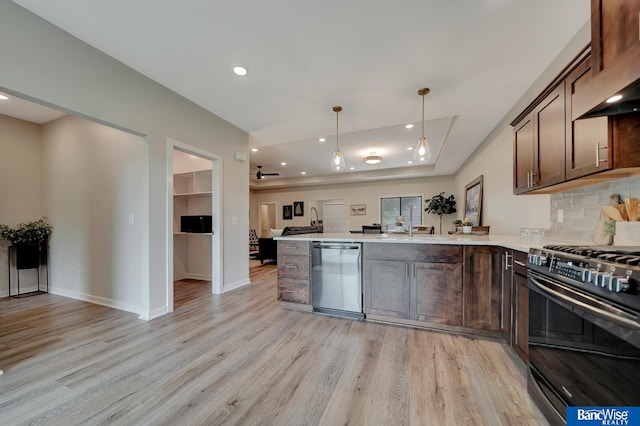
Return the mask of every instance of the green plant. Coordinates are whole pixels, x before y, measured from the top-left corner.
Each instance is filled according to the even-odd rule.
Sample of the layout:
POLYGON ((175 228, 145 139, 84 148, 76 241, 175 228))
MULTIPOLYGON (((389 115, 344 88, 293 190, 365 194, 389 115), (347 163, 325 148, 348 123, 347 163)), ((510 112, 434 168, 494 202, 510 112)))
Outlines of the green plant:
POLYGON ((10 227, 6 225, 0 225, 0 240, 5 240, 14 245, 39 245, 45 243, 53 230, 53 226, 48 223, 44 217, 35 221, 25 223, 21 223, 13 227, 10 227))
POLYGON ((425 203, 427 203, 425 210, 427 213, 434 214, 440 216, 440 233, 442 233, 442 224, 443 216, 447 214, 451 214, 456 212, 456 203, 455 198, 453 194, 446 197, 444 192, 439 193, 441 194, 436 195, 429 199, 425 200, 425 203))

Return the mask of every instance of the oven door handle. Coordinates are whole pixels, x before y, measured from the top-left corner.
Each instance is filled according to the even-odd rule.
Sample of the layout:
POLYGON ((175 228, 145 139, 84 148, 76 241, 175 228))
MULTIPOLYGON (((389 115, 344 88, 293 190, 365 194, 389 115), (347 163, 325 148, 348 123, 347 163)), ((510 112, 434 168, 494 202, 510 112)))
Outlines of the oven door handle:
POLYGON ((569 288, 551 281, 529 271, 528 278, 532 284, 536 286, 539 290, 554 298, 604 319, 631 330, 640 330, 640 325, 633 316, 622 311, 615 313, 606 309, 612 309, 596 299, 580 294, 569 288), (562 292, 550 287, 552 286, 563 290, 562 292), (574 297, 563 292, 572 293, 574 297))

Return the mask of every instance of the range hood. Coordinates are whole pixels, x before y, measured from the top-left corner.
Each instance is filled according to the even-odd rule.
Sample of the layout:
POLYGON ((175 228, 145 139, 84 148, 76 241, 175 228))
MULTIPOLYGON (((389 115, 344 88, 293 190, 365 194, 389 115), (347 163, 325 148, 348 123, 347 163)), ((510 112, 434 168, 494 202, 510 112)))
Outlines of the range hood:
POLYGON ((638 80, 629 86, 621 90, 611 93, 608 98, 599 103, 598 105, 576 118, 587 118, 603 116, 608 116, 636 112, 640 112, 640 80, 638 80), (618 100, 614 100, 613 95, 618 95, 622 97, 618 100))

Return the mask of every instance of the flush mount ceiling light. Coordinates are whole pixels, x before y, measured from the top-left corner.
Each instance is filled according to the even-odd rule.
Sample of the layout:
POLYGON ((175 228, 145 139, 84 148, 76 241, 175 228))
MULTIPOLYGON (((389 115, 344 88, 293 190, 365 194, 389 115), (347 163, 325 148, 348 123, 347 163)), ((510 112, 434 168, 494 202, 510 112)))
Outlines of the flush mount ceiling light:
POLYGON ((241 66, 235 66, 233 67, 233 71, 236 75, 240 76, 244 76, 247 75, 247 69, 241 66))
POLYGON ((364 157, 364 163, 372 165, 378 164, 382 162, 382 157, 376 154, 375 152, 371 152, 370 155, 364 157))
POLYGON ((406 124, 405 127, 406 129, 410 129, 414 127, 414 125, 412 124, 406 124))
POLYGON ((336 112, 336 148, 334 151, 333 157, 331 161, 331 169, 335 171, 343 171, 345 168, 345 162, 344 158, 341 153, 339 147, 339 140, 338 119, 339 111, 343 111, 341 106, 334 106, 332 111, 336 112))
POLYGON ((413 153, 413 159, 419 162, 428 162, 431 158, 431 150, 428 142, 424 136, 424 96, 429 93, 430 89, 428 88, 423 88, 418 91, 418 95, 422 96, 422 131, 421 136, 415 149, 413 153))

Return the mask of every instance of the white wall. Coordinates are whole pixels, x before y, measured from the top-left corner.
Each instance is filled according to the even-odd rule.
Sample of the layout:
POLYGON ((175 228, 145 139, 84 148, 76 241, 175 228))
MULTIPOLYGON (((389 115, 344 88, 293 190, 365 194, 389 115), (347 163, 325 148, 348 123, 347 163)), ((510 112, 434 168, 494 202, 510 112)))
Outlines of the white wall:
POLYGON ((44 211, 55 228, 50 243, 50 292, 99 303, 137 313, 141 312, 143 297, 142 285, 147 275, 143 254, 146 250, 145 234, 148 227, 148 183, 147 144, 141 137, 72 116, 66 116, 42 126, 44 211))
MULTIPOLYGON (((42 176, 41 167, 42 159, 40 137, 40 126, 32 123, 6 116, 0 114, 0 224, 5 224, 11 226, 21 223, 39 219, 44 214, 42 208, 42 176)), ((7 244, 0 244, 0 297, 8 296, 7 244)))
POLYGON ((223 168, 222 221, 224 268, 223 285, 248 282, 248 213, 249 207, 248 184, 249 174, 248 163, 233 161, 234 151, 248 152, 248 134, 234 126, 138 73, 11 2, 0 2, 0 56, 2 60, 0 87, 4 91, 54 106, 145 136, 148 146, 148 192, 149 220, 144 239, 144 262, 148 277, 142 285, 142 318, 150 318, 167 312, 167 284, 171 278, 168 272, 168 225, 172 214, 168 210, 168 146, 169 138, 215 154, 224 160, 223 168), (232 224, 232 216, 238 217, 238 224, 232 224))
MULTIPOLYGON (((348 184, 280 189, 274 189, 251 192, 251 226, 257 229, 258 225, 258 203, 274 202, 277 204, 276 213, 277 228, 282 228, 286 226, 306 226, 310 224, 309 211, 313 201, 344 199, 345 210, 344 215, 346 220, 345 227, 346 231, 361 229, 361 225, 369 225, 380 222, 380 198, 395 196, 422 196, 424 200, 442 192, 449 194, 453 193, 455 189, 453 176, 440 177, 367 182, 348 184), (293 205, 293 201, 304 201, 304 217, 298 217, 294 216, 292 220, 282 220, 282 205, 293 205), (350 216, 349 210, 350 204, 366 204, 366 216, 350 216)), ((437 233, 440 221, 438 216, 427 214, 423 210, 423 225, 435 225, 437 233)), ((443 233, 451 229, 451 223, 458 214, 443 218, 443 233)), ((457 199, 458 206, 462 205, 461 201, 457 199)), ((320 217, 323 212, 319 209, 320 217)), ((423 200, 423 209, 425 204, 423 200)))

